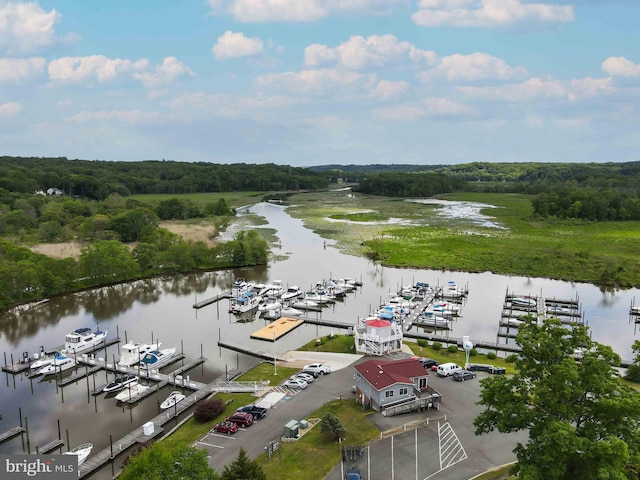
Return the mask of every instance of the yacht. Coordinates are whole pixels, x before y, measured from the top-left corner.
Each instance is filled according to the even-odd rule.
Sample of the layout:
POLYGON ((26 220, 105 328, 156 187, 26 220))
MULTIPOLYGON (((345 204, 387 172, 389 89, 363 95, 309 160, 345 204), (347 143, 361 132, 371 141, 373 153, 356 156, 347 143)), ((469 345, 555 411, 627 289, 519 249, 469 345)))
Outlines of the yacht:
POLYGON ((122 353, 120 358, 118 364, 122 366, 130 367, 140 362, 145 355, 150 352, 160 348, 161 343, 151 344, 147 344, 135 342, 130 342, 122 346, 122 353))
POLYGON ((170 362, 176 351, 175 347, 161 350, 156 350, 149 352, 142 358, 141 362, 141 367, 148 370, 160 368, 170 362))
POLYGON ((77 354, 94 348, 105 340, 108 333, 107 331, 101 331, 98 326, 94 329, 84 327, 77 329, 66 335, 64 349, 66 353, 77 354))
POLYGON ((34 355, 35 359, 30 365, 30 374, 34 375, 38 373, 39 370, 46 366, 51 365, 56 357, 62 355, 61 353, 56 351, 57 352, 45 353, 44 352, 39 355, 34 355))
POLYGON ((70 369, 76 366, 75 360, 63 354, 60 354, 55 357, 51 363, 43 367, 34 373, 40 375, 49 375, 59 373, 70 369))
POLYGON ((270 284, 268 284, 263 287, 259 293, 263 297, 267 296, 271 296, 280 297, 286 290, 281 280, 275 280, 270 284))
POLYGON ((282 305, 276 296, 268 296, 265 301, 258 306, 258 311, 263 312, 271 310, 275 310, 280 309, 282 305))
POLYGON ((115 396, 116 400, 123 402, 128 401, 134 399, 149 389, 151 386, 139 383, 134 384, 130 385, 115 396))
POLYGON ((64 455, 73 455, 77 456, 78 462, 78 466, 82 465, 86 459, 87 459, 91 452, 93 447, 93 443, 86 443, 76 447, 72 449, 67 452, 63 452, 64 455))
POLYGON ((304 293, 300 287, 296 285, 292 285, 282 294, 280 298, 284 301, 291 300, 299 297, 303 295, 303 293, 304 293))
POLYGON ((252 291, 249 291, 235 298, 230 305, 229 312, 235 314, 241 314, 249 312, 258 308, 263 298, 252 291))

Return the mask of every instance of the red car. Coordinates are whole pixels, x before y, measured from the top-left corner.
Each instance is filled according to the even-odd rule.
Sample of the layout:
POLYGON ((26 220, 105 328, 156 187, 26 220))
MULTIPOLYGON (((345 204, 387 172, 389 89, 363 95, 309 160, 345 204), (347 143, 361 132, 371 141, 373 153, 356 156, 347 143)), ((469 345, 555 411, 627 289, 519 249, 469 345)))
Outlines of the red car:
POLYGON ((238 426, 236 423, 229 421, 226 421, 226 420, 216 424, 213 428, 213 430, 219 433, 224 433, 229 434, 236 433, 238 430, 238 426))
POLYGON ((249 413, 243 412, 236 412, 230 416, 226 418, 226 421, 232 422, 240 426, 248 427, 248 426, 252 425, 253 421, 253 415, 249 413))

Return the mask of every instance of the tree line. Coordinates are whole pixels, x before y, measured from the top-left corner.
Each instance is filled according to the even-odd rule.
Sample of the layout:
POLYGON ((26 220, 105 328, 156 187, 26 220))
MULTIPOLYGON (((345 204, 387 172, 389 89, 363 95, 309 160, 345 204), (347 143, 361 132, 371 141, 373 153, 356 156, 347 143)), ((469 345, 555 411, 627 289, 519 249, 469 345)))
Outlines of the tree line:
POLYGON ((367 194, 388 196, 393 197, 427 197, 435 195, 465 189, 466 182, 449 176, 433 173, 383 173, 373 174, 361 180, 358 186, 353 188, 354 191, 367 194))

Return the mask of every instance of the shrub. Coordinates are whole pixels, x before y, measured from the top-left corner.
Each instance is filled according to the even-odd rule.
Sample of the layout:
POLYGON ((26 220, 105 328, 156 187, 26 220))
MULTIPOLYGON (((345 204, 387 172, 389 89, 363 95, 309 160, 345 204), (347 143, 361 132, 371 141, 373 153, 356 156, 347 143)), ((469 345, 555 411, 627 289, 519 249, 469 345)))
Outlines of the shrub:
POLYGON ((495 352, 490 352, 486 354, 487 359, 488 359, 492 360, 497 358, 497 356, 495 352))
POLYGON ((458 348, 457 345, 449 345, 447 348, 447 350, 448 352, 453 354, 458 352, 458 348))
POLYGON ((428 341, 424 339, 419 339, 418 338, 417 343, 420 347, 428 347, 428 341))
POLYGON ((212 398, 214 399, 204 400, 200 401, 196 406, 194 412, 194 418, 196 422, 202 423, 210 421, 214 419, 218 416, 224 411, 225 407, 224 402, 220 399, 212 398))
POLYGON ((442 345, 440 342, 434 341, 432 345, 433 350, 437 352, 438 352, 442 349, 442 345))
POLYGON ((634 382, 640 382, 640 365, 636 364, 633 364, 629 365, 626 372, 625 379, 634 382))
POLYGON ((474 357, 478 355, 478 353, 477 349, 473 348, 472 348, 469 353, 470 356, 474 357))
POLYGON ((518 357, 517 354, 511 354, 506 357, 505 360, 508 363, 515 363, 518 357))

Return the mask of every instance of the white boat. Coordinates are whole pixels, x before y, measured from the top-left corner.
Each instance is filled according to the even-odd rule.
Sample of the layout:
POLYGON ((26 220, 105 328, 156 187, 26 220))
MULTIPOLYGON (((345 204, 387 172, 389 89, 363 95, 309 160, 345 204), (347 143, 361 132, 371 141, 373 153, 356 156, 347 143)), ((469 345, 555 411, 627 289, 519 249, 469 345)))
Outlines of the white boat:
POLYGON ((145 355, 150 352, 160 348, 161 343, 151 344, 147 344, 135 342, 130 342, 122 346, 122 352, 118 364, 122 366, 130 367, 140 362, 145 355))
POLYGON ((229 309, 230 313, 237 314, 241 314, 249 312, 258 308, 263 298, 251 291, 249 291, 244 294, 235 298, 232 302, 229 309))
POLYGON ((281 316, 288 317, 294 317, 301 316, 303 312, 291 306, 286 305, 281 308, 280 312, 281 316))
POLYGON ((511 303, 513 307, 535 308, 537 305, 537 299, 533 298, 527 296, 525 297, 512 297, 511 299, 511 303))
POLYGON ((265 301, 261 303, 258 307, 258 311, 263 312, 280 309, 282 305, 276 296, 268 296, 265 301))
POLYGON ((318 303, 311 300, 303 299, 299 299, 291 303, 291 307, 301 310, 305 311, 309 310, 314 311, 320 311, 321 309, 318 303))
POLYGON ((174 406, 178 403, 187 397, 179 391, 176 390, 171 393, 160 405, 161 409, 166 409, 170 408, 174 406))
POLYGON ((108 333, 107 331, 101 331, 98 326, 94 329, 85 327, 73 331, 65 336, 65 341, 64 350, 66 353, 75 354, 83 352, 94 348, 105 340, 108 333))
POLYGON ((268 284, 263 287, 259 293, 263 297, 267 296, 271 296, 280 297, 286 290, 281 280, 275 280, 270 284, 268 284))
POLYGON ((442 295, 443 298, 452 299, 458 299, 466 297, 468 293, 468 290, 457 286, 454 281, 449 281, 446 287, 443 288, 442 295))
POLYGON ((64 455, 73 455, 77 456, 78 466, 82 465, 86 459, 87 459, 91 452, 93 447, 93 443, 86 443, 78 446, 72 449, 67 452, 63 452, 64 455))
POLYGON ((119 393, 115 396, 116 400, 123 402, 134 399, 149 389, 151 386, 139 383, 134 384, 130 385, 124 389, 119 393))
POLYGON ((35 354, 34 357, 37 359, 30 364, 30 374, 37 374, 39 370, 48 365, 52 364, 56 356, 63 355, 59 352, 53 352, 51 353, 43 353, 39 355, 35 354))
POLYGON ((147 370, 160 368, 160 367, 165 365, 169 362, 176 352, 176 348, 167 348, 169 349, 155 350, 147 353, 141 360, 141 367, 147 369, 147 370))
POLYGON ((636 306, 632 305, 630 308, 630 314, 635 315, 640 315, 640 306, 636 306))
POLYGON ((49 375, 58 373, 74 368, 76 364, 75 360, 62 354, 58 354, 51 363, 43 367, 35 373, 40 375, 49 375))
POLYGON ((300 297, 304 293, 300 287, 296 285, 292 285, 280 296, 281 300, 285 301, 300 297))
MULTIPOLYGON (((321 304, 325 304, 334 301, 334 300, 325 295, 322 295, 315 291, 308 291, 304 293, 303 299, 309 301, 314 302, 318 305, 321 304)), ((296 308, 301 308, 294 304, 293 306, 296 308)))
POLYGON ((109 393, 121 390, 124 388, 134 384, 138 382, 138 379, 134 374, 124 373, 122 376, 117 378, 113 381, 109 383, 103 388, 103 392, 109 393))
POLYGON ((447 319, 443 317, 435 315, 431 312, 424 312, 424 314, 419 316, 415 320, 415 324, 425 327, 432 327, 442 329, 451 329, 451 322, 447 319))

